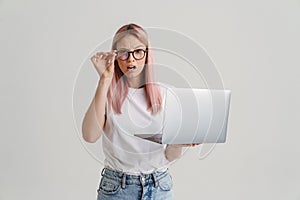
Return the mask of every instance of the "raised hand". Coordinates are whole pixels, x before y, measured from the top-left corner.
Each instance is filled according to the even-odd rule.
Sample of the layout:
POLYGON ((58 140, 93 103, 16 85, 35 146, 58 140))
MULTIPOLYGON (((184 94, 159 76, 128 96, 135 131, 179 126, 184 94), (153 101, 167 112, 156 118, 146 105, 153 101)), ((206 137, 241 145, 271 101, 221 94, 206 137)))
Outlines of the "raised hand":
POLYGON ((113 52, 98 52, 94 55, 91 58, 91 60, 100 77, 103 78, 112 78, 114 73, 114 68, 115 54, 116 56, 115 51, 111 51, 113 52))

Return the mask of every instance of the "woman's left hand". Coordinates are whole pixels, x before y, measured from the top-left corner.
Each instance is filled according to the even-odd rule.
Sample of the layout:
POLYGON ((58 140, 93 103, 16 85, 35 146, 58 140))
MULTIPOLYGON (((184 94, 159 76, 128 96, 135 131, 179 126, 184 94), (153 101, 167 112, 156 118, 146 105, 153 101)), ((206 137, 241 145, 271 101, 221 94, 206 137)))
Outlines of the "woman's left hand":
POLYGON ((166 157, 170 162, 180 157, 182 153, 182 147, 194 147, 200 144, 201 143, 195 143, 197 144, 193 143, 195 144, 168 144, 166 148, 166 157))
POLYGON ((194 147, 199 145, 202 143, 194 143, 192 144, 168 144, 168 146, 175 147, 175 148, 184 147, 194 147))

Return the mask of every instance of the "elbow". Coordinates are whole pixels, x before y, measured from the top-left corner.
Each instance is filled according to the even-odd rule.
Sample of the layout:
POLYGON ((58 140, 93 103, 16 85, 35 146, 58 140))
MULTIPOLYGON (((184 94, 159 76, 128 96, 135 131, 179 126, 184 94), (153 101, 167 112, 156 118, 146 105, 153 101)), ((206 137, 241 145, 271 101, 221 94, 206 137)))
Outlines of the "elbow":
POLYGON ((175 160, 180 158, 180 156, 170 156, 166 155, 166 159, 170 162, 174 161, 175 160))
POLYGON ((100 136, 94 136, 91 134, 85 134, 83 133, 82 135, 84 140, 89 143, 94 143, 98 140, 100 136))
POLYGON ((177 153, 167 151, 166 153, 165 151, 165 158, 170 162, 171 162, 180 158, 181 156, 182 155, 178 152, 175 152, 177 153))
POLYGON ((93 118, 92 118, 88 115, 86 115, 82 123, 82 130, 81 128, 82 133, 82 137, 86 142, 91 143, 95 143, 101 136, 103 130, 100 127, 98 122, 93 118))
POLYGON ((84 125, 82 128, 82 137, 84 140, 85 141, 89 143, 94 143, 100 138, 101 134, 102 133, 97 133, 97 131, 89 130, 86 129, 84 125))
POLYGON ((181 157, 182 149, 180 145, 179 147, 176 145, 167 145, 166 149, 165 150, 165 158, 170 162, 174 161, 175 160, 180 158, 181 157))

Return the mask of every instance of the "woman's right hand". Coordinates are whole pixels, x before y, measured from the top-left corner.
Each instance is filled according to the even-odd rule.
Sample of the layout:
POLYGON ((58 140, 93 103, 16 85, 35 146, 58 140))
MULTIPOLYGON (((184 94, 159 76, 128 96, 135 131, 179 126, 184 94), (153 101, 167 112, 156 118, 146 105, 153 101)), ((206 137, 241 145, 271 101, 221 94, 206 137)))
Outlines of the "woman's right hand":
POLYGON ((94 55, 91 58, 91 60, 101 79, 102 78, 112 78, 114 73, 115 50, 111 52, 98 52, 94 55))

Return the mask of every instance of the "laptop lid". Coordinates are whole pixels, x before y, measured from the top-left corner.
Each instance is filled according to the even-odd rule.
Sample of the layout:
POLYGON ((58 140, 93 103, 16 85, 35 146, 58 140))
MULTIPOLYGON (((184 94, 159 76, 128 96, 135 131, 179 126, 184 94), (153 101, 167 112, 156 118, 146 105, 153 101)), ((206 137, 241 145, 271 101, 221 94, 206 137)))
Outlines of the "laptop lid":
POLYGON ((165 100, 164 121, 162 132, 162 144, 180 144, 203 143, 224 143, 226 140, 226 136, 228 120, 231 90, 203 89, 179 88, 168 88, 167 91, 165 100))

